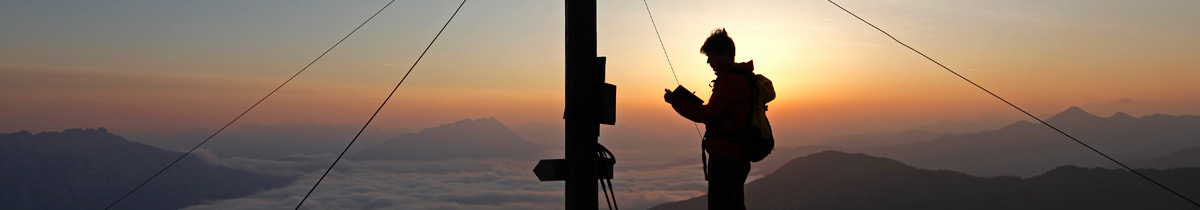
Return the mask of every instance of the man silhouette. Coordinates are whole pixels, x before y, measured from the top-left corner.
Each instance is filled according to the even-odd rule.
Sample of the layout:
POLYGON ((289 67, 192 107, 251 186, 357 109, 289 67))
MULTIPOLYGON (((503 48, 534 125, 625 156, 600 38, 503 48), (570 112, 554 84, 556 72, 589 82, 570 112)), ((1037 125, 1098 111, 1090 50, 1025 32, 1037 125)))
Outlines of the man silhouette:
POLYGON ((706 166, 706 179, 709 183, 708 192, 708 209, 718 210, 735 209, 745 209, 744 194, 744 183, 750 168, 750 162, 741 156, 735 143, 737 135, 749 129, 748 117, 751 109, 751 87, 749 81, 742 75, 754 75, 752 62, 734 63, 735 46, 733 41, 722 27, 714 30, 701 47, 700 52, 708 57, 707 62, 717 76, 713 83, 713 90, 707 104, 705 104, 681 86, 675 91, 667 90, 664 98, 678 114, 690 120, 705 124, 706 128, 702 148, 712 155, 706 166))

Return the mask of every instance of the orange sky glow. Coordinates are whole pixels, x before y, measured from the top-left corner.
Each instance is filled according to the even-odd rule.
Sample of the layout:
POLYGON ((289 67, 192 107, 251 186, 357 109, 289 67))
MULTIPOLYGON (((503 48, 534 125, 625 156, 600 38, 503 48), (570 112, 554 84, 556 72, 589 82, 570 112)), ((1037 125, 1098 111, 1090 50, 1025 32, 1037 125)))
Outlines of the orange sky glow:
MULTIPOLYGON (((379 2, 352 2, 333 6, 309 2, 270 11, 226 11, 231 16, 245 15, 246 21, 201 15, 138 26, 119 25, 112 30, 91 28, 88 14, 65 16, 45 24, 14 13, 0 15, 0 26, 17 35, 0 37, 0 57, 1 131, 44 131, 80 127, 104 127, 122 132, 177 131, 199 127, 219 127, 268 92, 356 25, 379 2), (126 40, 120 36, 139 31, 175 31, 139 40, 126 40), (291 14, 292 10, 313 10, 309 7, 330 6, 329 13, 291 14), (322 19, 309 25, 287 23, 287 19, 322 19), (249 14, 286 16, 254 22, 249 14)), ((843 5, 981 85, 1036 114, 1046 116, 1076 105, 1103 116, 1120 110, 1137 116, 1155 113, 1200 115, 1200 68, 1200 14, 1194 13, 1200 2, 1158 1, 1148 4, 1120 1, 1090 1, 1084 6, 1069 2, 1015 1, 845 1, 843 5)), ((816 136, 912 128, 946 119, 967 120, 995 112, 1019 121, 1021 114, 823 1, 650 1, 658 26, 681 83, 704 98, 713 75, 697 49, 712 28, 725 27, 738 45, 738 61, 755 60, 757 72, 772 78, 780 95, 768 113, 779 135, 816 136)), ((562 1, 480 1, 467 4, 374 122, 374 126, 419 129, 467 118, 494 116, 509 125, 561 122, 563 94, 562 1)), ((430 1, 392 8, 244 118, 245 123, 311 122, 357 124, 365 121, 407 69, 457 3, 430 1)), ((691 123, 674 114, 661 98, 662 89, 676 86, 641 1, 603 1, 599 11, 599 55, 608 56, 608 82, 618 86, 618 125, 669 133, 691 133, 691 123)), ((131 8, 134 13, 155 8, 131 8)))

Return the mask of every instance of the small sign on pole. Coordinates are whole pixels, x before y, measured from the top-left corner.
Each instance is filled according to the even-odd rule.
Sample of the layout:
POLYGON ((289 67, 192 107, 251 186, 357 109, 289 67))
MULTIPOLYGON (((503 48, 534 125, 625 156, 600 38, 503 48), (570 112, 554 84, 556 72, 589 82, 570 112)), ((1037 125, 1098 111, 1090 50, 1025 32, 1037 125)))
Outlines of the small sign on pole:
POLYGON ((535 174, 540 181, 562 181, 566 180, 566 159, 541 159, 538 163, 533 170, 535 174))

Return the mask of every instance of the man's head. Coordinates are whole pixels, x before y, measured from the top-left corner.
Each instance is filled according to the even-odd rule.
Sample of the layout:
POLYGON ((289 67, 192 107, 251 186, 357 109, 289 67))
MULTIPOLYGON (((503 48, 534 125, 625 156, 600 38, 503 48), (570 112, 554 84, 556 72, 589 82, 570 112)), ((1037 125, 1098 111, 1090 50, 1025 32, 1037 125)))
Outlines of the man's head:
POLYGON ((701 47, 700 52, 708 57, 707 62, 713 69, 715 71, 728 66, 734 63, 734 57, 736 53, 734 42, 728 35, 724 28, 719 28, 714 30, 701 47))

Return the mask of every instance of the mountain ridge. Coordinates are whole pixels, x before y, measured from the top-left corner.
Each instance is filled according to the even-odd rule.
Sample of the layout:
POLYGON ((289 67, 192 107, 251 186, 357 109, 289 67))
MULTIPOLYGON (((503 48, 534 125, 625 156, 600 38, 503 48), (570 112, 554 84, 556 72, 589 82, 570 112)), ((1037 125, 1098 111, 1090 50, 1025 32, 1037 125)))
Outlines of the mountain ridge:
MULTIPOLYGON (((894 159, 923 168, 954 170, 978 176, 996 176, 1009 175, 1026 177, 1033 176, 1062 165, 1076 165, 1088 167, 1099 167, 1110 166, 1110 161, 1041 124, 1028 121, 1019 121, 995 130, 967 134, 947 135, 925 141, 898 145, 863 147, 844 147, 808 146, 812 148, 830 148, 894 159)), ((1175 116, 1160 114, 1126 118, 1127 114, 1116 114, 1108 118, 1096 116, 1077 107, 1072 107, 1049 118, 1056 127, 1110 156, 1119 160, 1136 160, 1163 156, 1175 152, 1180 148, 1200 147, 1200 141, 1192 140, 1200 138, 1200 117, 1188 115, 1175 116)), ((763 174, 781 166, 792 158, 808 155, 818 151, 808 149, 795 151, 784 148, 754 166, 763 174)))
MULTIPOLYGON (((1184 209, 1195 208, 1191 204, 1148 182, 1121 170, 1067 166, 1061 166, 1034 177, 1022 178, 1012 176, 978 177, 955 171, 916 168, 899 161, 859 153, 855 154, 829 150, 791 160, 781 168, 761 178, 745 184, 747 209, 1184 209)), ((1200 167, 1167 170, 1147 170, 1143 172, 1189 197, 1200 198, 1200 181, 1190 177, 1200 176, 1200 167)), ((650 209, 705 209, 707 196, 703 195, 691 199, 661 204, 650 209)))
MULTIPOLYGON (((0 202, 0 209, 87 209, 100 208, 114 201, 182 154, 127 140, 102 128, 94 129, 70 129, 59 132, 43 132, 32 134, 26 131, 0 135, 0 166, 5 172, 0 175, 0 197, 16 202, 0 202)), ((281 187, 291 182, 290 178, 272 177, 223 167, 193 155, 189 156, 117 205, 116 208, 153 209, 176 209, 210 200, 238 197, 266 189, 281 187)))
MULTIPOLYGON (((1200 167, 1200 147, 1191 147, 1189 148, 1185 148, 1169 154, 1162 156, 1150 158, 1129 161, 1128 165, 1131 167, 1142 168, 1165 169, 1187 167, 1200 167)), ((1117 167, 1114 163, 1111 167, 1117 167)))

